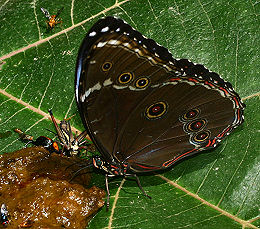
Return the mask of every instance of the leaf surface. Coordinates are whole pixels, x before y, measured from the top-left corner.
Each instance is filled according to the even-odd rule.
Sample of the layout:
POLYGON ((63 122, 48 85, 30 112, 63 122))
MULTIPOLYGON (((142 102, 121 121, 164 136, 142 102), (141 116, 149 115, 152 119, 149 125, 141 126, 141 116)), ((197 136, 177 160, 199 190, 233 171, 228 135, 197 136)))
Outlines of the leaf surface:
MULTIPOLYGON (((0 153, 7 153, 24 147, 12 130, 17 127, 36 137, 43 135, 52 137, 48 129, 54 131, 52 123, 48 119, 47 109, 52 108, 56 118, 61 119, 77 114, 72 120, 72 125, 79 130, 83 130, 74 97, 74 78, 77 53, 81 42, 89 28, 102 16, 114 15, 123 19, 146 36, 153 39, 170 50, 175 58, 187 58, 194 62, 199 63, 216 72, 232 84, 247 106, 245 110, 245 122, 214 151, 203 153, 185 160, 163 173, 140 177, 142 185, 147 193, 152 196, 152 201, 144 197, 134 181, 118 178, 110 180, 111 204, 108 212, 103 208, 90 223, 89 228, 229 228, 260 228, 260 187, 259 120, 260 116, 259 95, 259 71, 260 67, 259 56, 259 20, 260 4, 256 1, 242 1, 176 0, 170 1, 140 0, 110 1, 48 1, 42 3, 23 1, 0 1, 0 8, 0 65, 0 153), (46 19, 40 10, 42 6, 52 14, 56 14, 59 9, 65 7, 60 15, 63 25, 57 25, 53 31, 47 31, 45 23, 46 19)), ((103 174, 93 174, 93 184, 105 188, 103 174)))

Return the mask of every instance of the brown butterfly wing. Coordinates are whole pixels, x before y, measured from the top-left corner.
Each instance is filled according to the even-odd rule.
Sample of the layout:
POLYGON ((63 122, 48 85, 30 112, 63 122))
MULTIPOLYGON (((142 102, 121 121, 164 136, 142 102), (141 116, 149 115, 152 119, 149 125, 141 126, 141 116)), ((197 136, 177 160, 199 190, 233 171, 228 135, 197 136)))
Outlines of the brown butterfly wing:
POLYGON ((239 97, 233 90, 231 85, 223 80, 215 73, 211 73, 201 65, 196 65, 186 60, 176 60, 172 58, 168 51, 151 40, 144 37, 121 20, 109 17, 98 21, 88 33, 82 45, 78 58, 76 80, 76 98, 83 122, 96 145, 107 161, 128 162, 135 172, 151 171, 166 168, 183 157, 215 146, 236 127, 243 122, 242 110, 243 105, 239 97))

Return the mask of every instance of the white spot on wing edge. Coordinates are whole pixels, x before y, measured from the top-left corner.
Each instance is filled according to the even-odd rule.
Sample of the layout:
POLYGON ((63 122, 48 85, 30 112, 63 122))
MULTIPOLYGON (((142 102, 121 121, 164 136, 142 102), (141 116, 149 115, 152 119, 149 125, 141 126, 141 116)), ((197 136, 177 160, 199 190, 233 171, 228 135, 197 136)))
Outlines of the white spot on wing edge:
POLYGON ((89 36, 92 37, 96 35, 96 32, 94 31, 90 33, 89 36))
POLYGON ((107 32, 109 29, 109 27, 108 26, 104 27, 101 31, 102 32, 107 32))

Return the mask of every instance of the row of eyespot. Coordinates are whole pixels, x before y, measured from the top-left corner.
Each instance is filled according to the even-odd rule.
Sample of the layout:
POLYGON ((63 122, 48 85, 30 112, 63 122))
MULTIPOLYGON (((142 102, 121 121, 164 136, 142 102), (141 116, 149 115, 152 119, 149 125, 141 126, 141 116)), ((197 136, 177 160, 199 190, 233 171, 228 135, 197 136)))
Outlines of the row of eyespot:
POLYGON ((185 123, 183 128, 185 132, 186 132, 192 135, 191 136, 190 141, 195 144, 205 142, 210 136, 210 131, 204 129, 207 123, 206 119, 197 119, 200 113, 200 110, 196 108, 191 110, 190 110, 182 115, 179 120, 185 123))
MULTIPOLYGON (((125 85, 132 81, 133 77, 134 78, 132 73, 130 72, 124 72, 126 73, 122 73, 118 78, 118 81, 120 84, 125 85)), ((149 79, 145 77, 140 77, 142 78, 137 79, 134 84, 136 88, 142 89, 146 87, 149 83, 150 81, 149 79)), ((107 61, 102 66, 102 70, 105 72, 109 71, 112 67, 112 63, 107 61)))
MULTIPOLYGON (((204 129, 207 123, 206 119, 196 119, 200 113, 199 109, 192 109, 181 116, 180 120, 185 123, 183 128, 185 132, 191 134, 191 139, 190 139, 194 144, 203 143, 210 137, 210 131, 204 129)), ((149 119, 151 120, 160 118, 166 113, 167 109, 167 105, 165 102, 161 101, 153 104, 147 107, 145 111, 145 116, 149 119)))

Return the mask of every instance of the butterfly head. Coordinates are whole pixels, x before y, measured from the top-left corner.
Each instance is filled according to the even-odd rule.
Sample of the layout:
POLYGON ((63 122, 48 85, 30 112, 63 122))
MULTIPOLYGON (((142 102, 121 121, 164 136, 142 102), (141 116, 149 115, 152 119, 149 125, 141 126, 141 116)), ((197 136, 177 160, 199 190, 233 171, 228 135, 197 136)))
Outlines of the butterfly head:
POLYGON ((102 157, 98 156, 94 156, 92 160, 93 162, 94 167, 95 167, 104 171, 110 176, 122 176, 126 175, 129 168, 129 167, 128 163, 121 163, 117 162, 114 160, 111 162, 109 162, 103 159, 102 157))

